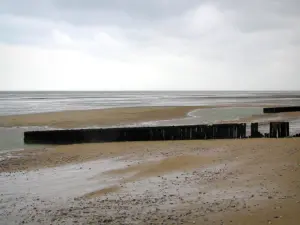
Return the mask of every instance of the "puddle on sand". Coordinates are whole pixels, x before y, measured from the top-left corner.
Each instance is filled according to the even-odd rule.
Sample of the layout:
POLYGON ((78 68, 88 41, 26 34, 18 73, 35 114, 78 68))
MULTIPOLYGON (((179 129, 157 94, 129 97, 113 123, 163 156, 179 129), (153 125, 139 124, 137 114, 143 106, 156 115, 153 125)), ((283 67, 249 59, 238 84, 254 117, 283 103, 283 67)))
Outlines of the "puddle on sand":
POLYGON ((24 143, 24 132, 26 131, 39 130, 47 130, 54 129, 46 126, 42 127, 36 127, 33 126, 29 127, 0 127, 0 154, 2 153, 16 151, 26 149, 44 148, 46 145, 35 144, 31 144, 29 145, 24 143))
MULTIPOLYGON (((96 175, 109 170, 118 169, 127 166, 126 161, 121 161, 114 159, 108 159, 104 160, 98 160, 79 164, 62 166, 61 167, 41 169, 37 171, 10 173, 0 173, 0 217, 4 220, 0 220, 0 224, 20 224, 23 219, 29 217, 37 209, 46 211, 62 207, 68 207, 76 197, 80 197, 84 194, 92 192, 101 189, 106 188, 119 183, 118 177, 113 178, 105 176, 98 176, 98 179, 89 179, 96 175)), ((36 225, 41 223, 32 223, 36 225)))
MULTIPOLYGON (((35 198, 43 199, 47 201, 60 200, 65 201, 68 199, 80 196, 85 193, 87 193, 107 187, 118 183, 118 178, 112 178, 106 179, 104 175, 103 178, 97 177, 100 179, 88 179, 107 170, 117 169, 126 166, 125 162, 117 161, 113 159, 107 160, 99 160, 80 164, 63 166, 54 168, 41 169, 37 171, 10 173, 0 173, 0 191, 1 195, 0 208, 0 215, 5 208, 10 207, 22 207, 22 205, 32 202, 35 198), (22 201, 18 201, 18 199, 22 199, 22 201)), ((61 201, 57 201, 58 204, 61 201)))

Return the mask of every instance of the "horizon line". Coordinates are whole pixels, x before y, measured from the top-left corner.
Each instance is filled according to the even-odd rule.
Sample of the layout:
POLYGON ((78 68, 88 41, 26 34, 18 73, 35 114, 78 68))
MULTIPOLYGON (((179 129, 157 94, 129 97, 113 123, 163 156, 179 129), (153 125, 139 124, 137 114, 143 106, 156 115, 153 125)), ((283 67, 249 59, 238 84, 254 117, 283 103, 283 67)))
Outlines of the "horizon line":
POLYGON ((300 91, 300 89, 298 90, 275 89, 265 90, 256 89, 254 90, 225 90, 227 89, 221 90, 212 90, 214 89, 208 90, 184 90, 180 89, 168 90, 159 89, 161 90, 136 90, 132 89, 134 90, 0 90, 0 92, 226 92, 224 91, 229 92, 293 92, 300 91))

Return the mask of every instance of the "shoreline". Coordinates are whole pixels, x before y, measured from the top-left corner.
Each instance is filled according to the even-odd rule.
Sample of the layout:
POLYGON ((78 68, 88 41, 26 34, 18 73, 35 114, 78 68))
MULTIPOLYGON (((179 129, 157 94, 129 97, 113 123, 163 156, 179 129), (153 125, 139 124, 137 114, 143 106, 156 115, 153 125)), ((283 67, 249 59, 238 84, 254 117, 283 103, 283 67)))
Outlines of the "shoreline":
POLYGON ((53 112, 40 113, 13 115, 0 116, 0 127, 42 127, 65 128, 77 128, 99 126, 124 125, 134 123, 179 119, 189 118, 193 118, 188 114, 195 110, 206 109, 223 108, 248 107, 246 108, 257 107, 265 107, 265 104, 248 104, 213 105, 185 106, 147 106, 135 107, 113 108, 100 109, 78 110, 57 111, 53 112))
POLYGON ((77 128, 93 126, 104 126, 119 125, 131 123, 145 122, 157 120, 172 119, 181 118, 185 117, 187 113, 195 109, 210 108, 207 106, 182 106, 178 107, 138 107, 116 108, 93 110, 64 111, 47 113, 29 114, 9 116, 0 116, 0 127, 17 127, 24 126, 33 127, 46 126, 56 128, 77 128))
MULTIPOLYGON (((78 128, 105 127, 131 125, 137 123, 147 123, 163 121, 167 121, 197 118, 198 116, 191 115, 199 110, 212 109, 243 108, 262 108, 266 105, 240 104, 235 105, 212 106, 178 106, 136 107, 114 108, 102 109, 59 111, 43 113, 24 114, 16 115, 0 116, 0 127, 5 128, 47 128, 51 129, 66 128, 78 128)), ((225 120, 228 122, 241 122, 262 121, 262 120, 274 117, 281 117, 284 119, 291 119, 291 120, 300 118, 300 112, 284 112, 286 113, 266 114, 253 115, 237 119, 225 120)), ((220 118, 219 122, 223 122, 220 118)))

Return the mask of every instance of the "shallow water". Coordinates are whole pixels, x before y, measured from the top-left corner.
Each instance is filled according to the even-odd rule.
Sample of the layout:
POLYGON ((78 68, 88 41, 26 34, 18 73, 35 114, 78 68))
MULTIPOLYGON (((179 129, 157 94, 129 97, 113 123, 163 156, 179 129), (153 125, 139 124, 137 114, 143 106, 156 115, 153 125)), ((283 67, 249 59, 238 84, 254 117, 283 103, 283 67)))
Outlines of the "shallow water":
POLYGON ((228 107, 224 108, 218 108, 197 110, 193 111, 188 114, 189 116, 194 117, 203 118, 202 121, 206 123, 215 123, 219 121, 225 121, 238 120, 242 118, 246 118, 251 116, 254 115, 262 115, 263 113, 263 108, 261 107, 228 107))
POLYGON ((249 117, 253 115, 260 115, 264 112, 262 107, 226 107, 224 108, 215 108, 203 109, 199 109, 189 112, 185 118, 165 120, 155 121, 143 122, 134 125, 151 126, 162 126, 183 125, 190 125, 205 124, 209 124, 216 123, 222 121, 229 121, 236 120, 249 117))
MULTIPOLYGON (((37 171, 10 173, 0 173, 0 192, 1 196, 0 201, 0 224, 20 224, 23 219, 28 217, 37 207, 40 210, 50 210, 56 207, 61 207, 69 201, 73 201, 75 197, 80 197, 86 193, 101 189, 118 183, 118 178, 113 178, 99 175, 97 179, 89 179, 105 171, 114 169, 118 169, 126 166, 126 162, 112 159, 107 160, 98 160, 79 164, 69 165, 52 168, 41 169, 37 171)), ((42 224, 37 222, 35 224, 42 224)))
POLYGON ((179 91, 137 92, 132 91, 130 92, 0 92, 0 115, 8 115, 34 113, 55 111, 74 110, 81 110, 122 107, 143 106, 183 106, 216 105, 214 106, 241 104, 246 103, 257 104, 296 105, 300 105, 300 92, 289 92, 237 91, 179 91))
POLYGON ((0 152, 11 151, 9 150, 16 149, 14 150, 22 149, 24 148, 23 137, 23 135, 24 129, 18 128, 1 128, 0 126, 0 152))
POLYGON ((107 187, 116 183, 118 181, 110 178, 108 180, 104 175, 99 177, 96 179, 90 179, 105 171, 121 168, 126 166, 126 162, 112 159, 100 160, 70 165, 41 169, 37 171, 24 172, 8 173, 0 173, 0 192, 2 195, 2 200, 7 201, 11 198, 23 197, 30 198, 41 196, 50 199, 57 198, 64 199, 77 197, 90 192, 107 187))
POLYGON ((45 146, 43 145, 26 145, 23 140, 24 138, 24 133, 25 131, 34 130, 40 130, 49 129, 46 127, 16 127, 8 128, 0 127, 0 153, 4 153, 5 152, 21 150, 26 149, 31 149, 45 146))

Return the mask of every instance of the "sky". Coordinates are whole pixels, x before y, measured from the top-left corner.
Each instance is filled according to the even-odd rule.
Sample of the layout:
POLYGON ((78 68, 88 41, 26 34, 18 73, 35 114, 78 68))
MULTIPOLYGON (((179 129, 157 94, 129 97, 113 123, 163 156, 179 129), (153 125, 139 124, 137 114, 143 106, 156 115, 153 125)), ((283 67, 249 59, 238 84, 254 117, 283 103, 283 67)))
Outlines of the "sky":
POLYGON ((300 0, 128 0, 0 0, 0 90, 204 90, 300 90, 300 0))

